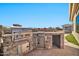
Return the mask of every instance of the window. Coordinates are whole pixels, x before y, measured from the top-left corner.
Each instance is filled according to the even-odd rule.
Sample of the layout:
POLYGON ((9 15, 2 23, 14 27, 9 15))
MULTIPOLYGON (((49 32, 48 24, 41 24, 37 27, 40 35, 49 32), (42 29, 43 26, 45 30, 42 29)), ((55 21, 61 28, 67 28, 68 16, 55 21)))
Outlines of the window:
POLYGON ((76 19, 76 32, 79 32, 79 13, 76 19))

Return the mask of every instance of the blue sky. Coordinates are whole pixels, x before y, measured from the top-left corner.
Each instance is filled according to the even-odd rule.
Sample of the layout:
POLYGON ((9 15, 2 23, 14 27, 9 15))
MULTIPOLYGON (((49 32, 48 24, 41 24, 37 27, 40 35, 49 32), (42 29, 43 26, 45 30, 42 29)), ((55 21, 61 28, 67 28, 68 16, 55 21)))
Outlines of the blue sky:
POLYGON ((44 3, 46 4, 42 3, 44 4, 40 3, 42 4, 37 3, 33 4, 35 3, 28 3, 24 4, 0 4, 0 24, 4 25, 5 26, 12 26, 12 24, 20 24, 24 26, 25 27, 55 27, 60 26, 64 24, 68 24, 69 22, 69 7, 68 3, 53 3, 49 4, 51 3, 48 4, 44 3))

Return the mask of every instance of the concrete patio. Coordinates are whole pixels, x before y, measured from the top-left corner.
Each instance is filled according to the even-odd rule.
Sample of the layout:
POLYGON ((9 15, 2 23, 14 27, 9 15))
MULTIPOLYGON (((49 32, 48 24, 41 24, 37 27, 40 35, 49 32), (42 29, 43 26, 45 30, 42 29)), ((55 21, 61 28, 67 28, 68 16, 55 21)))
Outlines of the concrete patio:
POLYGON ((55 48, 49 49, 51 50, 43 49, 39 49, 33 50, 33 51, 28 53, 28 54, 25 55, 28 56, 79 56, 79 49, 73 48, 74 47, 65 46, 64 49, 55 48))

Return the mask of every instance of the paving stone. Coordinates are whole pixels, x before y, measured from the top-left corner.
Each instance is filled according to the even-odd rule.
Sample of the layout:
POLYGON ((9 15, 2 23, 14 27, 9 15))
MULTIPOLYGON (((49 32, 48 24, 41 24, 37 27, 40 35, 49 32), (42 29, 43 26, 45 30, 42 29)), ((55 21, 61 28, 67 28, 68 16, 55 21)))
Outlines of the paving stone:
POLYGON ((49 49, 38 49, 34 50, 31 52, 25 55, 28 56, 79 56, 79 49, 77 49, 67 46, 65 46, 64 49, 55 48, 49 49))

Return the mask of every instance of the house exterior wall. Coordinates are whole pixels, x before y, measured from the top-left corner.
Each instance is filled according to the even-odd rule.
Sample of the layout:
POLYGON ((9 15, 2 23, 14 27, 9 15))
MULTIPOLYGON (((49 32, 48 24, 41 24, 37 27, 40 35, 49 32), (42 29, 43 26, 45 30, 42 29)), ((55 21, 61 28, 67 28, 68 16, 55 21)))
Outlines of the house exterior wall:
POLYGON ((63 27, 64 33, 68 34, 66 33, 72 33, 72 32, 74 29, 72 24, 67 24, 63 25, 63 27))

